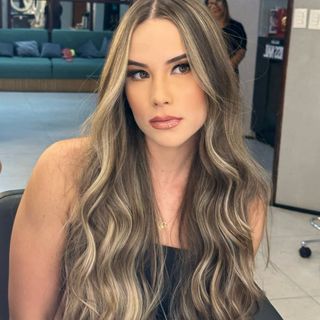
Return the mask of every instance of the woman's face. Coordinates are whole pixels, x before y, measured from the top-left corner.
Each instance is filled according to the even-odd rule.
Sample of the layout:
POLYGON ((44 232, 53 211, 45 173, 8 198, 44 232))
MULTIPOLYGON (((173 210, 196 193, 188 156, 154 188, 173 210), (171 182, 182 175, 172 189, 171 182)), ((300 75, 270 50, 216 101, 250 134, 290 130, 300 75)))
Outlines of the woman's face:
POLYGON ((225 8, 223 0, 208 0, 208 7, 212 15, 215 19, 220 19, 224 17, 225 12, 225 8))
POLYGON ((164 147, 179 147, 185 144, 194 143, 196 134, 206 121, 207 107, 205 95, 191 71, 186 55, 186 51, 179 34, 178 30, 173 23, 163 19, 149 19, 137 27, 133 34, 130 46, 126 85, 125 89, 127 98, 137 124, 145 135, 147 143, 164 147))

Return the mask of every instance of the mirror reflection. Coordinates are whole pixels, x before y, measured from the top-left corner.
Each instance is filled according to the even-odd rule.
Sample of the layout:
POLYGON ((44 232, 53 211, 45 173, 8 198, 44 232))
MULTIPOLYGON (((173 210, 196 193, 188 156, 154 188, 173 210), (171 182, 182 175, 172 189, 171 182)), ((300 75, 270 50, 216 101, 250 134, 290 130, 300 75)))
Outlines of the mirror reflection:
POLYGON ((113 30, 117 27, 120 18, 127 9, 130 1, 80 1, 38 0, 7 0, 8 16, 9 16, 8 25, 9 28, 36 28, 57 29, 64 28, 85 29, 101 31, 102 30, 113 30))

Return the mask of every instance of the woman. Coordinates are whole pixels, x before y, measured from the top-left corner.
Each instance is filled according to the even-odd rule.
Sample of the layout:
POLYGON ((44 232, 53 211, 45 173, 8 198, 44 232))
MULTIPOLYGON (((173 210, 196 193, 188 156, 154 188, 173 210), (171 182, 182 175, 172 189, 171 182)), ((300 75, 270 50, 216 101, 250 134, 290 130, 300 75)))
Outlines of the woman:
POLYGON ((101 78, 97 111, 91 116, 88 137, 58 142, 45 151, 37 163, 20 205, 14 225, 10 261, 9 299, 12 319, 74 319, 118 319, 125 320, 146 319, 250 319, 262 294, 253 279, 254 257, 263 234, 269 191, 261 170, 249 156, 243 144, 239 122, 239 96, 234 73, 226 58, 222 37, 205 6, 195 0, 138 0, 126 13, 114 36, 101 78))
POLYGON ((222 30, 223 30, 226 41, 228 52, 230 57, 231 63, 236 73, 239 74, 239 70, 238 67, 241 61, 244 59, 247 47, 247 37, 243 25, 239 22, 231 18, 229 13, 229 9, 228 5, 227 0, 206 0, 205 2, 209 9, 213 17, 222 30))

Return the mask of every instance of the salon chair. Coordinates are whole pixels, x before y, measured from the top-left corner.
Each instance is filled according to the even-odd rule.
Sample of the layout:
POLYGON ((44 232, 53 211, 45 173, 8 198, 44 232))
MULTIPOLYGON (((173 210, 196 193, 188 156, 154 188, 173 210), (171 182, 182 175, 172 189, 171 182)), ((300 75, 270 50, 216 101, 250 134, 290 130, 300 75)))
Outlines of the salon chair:
MULTIPOLYGON (((8 280, 9 258, 9 252, 11 232, 16 212, 24 190, 13 190, 0 193, 0 246, 1 250, 0 276, 0 320, 9 320, 8 299, 8 280)), ((259 303, 259 312, 255 315, 253 320, 283 320, 266 297, 259 303)))
POLYGON ((23 193, 23 190, 14 190, 12 191, 0 192, 0 250, 1 254, 0 261, 0 320, 9 320, 8 303, 8 280, 9 258, 9 249, 11 233, 14 219, 21 197, 23 193))
MULTIPOLYGON (((316 239, 304 240, 301 242, 301 247, 299 250, 300 256, 304 258, 308 258, 311 256, 312 252, 310 248, 309 249, 308 244, 318 242, 320 242, 320 238, 316 239)), ((319 230, 320 230, 320 217, 315 217, 310 220, 310 224, 315 228, 319 230)))

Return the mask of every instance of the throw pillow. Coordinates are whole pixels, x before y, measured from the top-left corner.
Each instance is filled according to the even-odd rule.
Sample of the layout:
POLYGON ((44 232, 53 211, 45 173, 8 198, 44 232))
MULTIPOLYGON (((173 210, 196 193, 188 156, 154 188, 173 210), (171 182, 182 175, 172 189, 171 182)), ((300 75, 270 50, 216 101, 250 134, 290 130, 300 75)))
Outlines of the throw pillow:
POLYGON ((99 52, 96 48, 92 41, 93 40, 88 40, 88 41, 81 45, 76 51, 78 56, 85 58, 95 58, 99 57, 99 52))
POLYGON ((54 43, 44 43, 42 46, 41 57, 53 58, 57 58, 61 57, 61 48, 60 44, 54 43))
POLYGON ((33 57, 39 57, 40 55, 37 42, 35 41, 17 41, 16 43, 15 41, 16 51, 18 56, 33 57))
POLYGON ((14 48, 12 43, 10 43, 0 42, 0 56, 11 57, 14 55, 14 48))
POLYGON ((101 57, 105 58, 109 50, 110 39, 105 36, 103 39, 103 41, 99 52, 100 56, 101 57))

